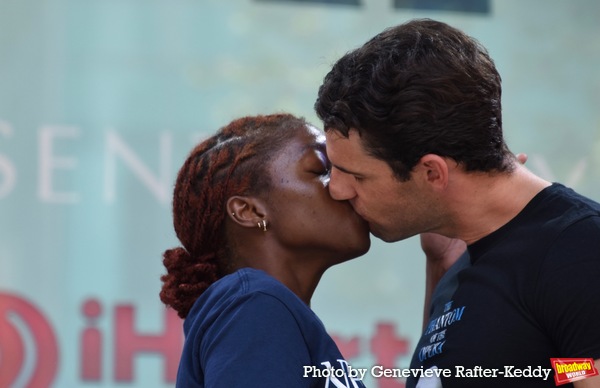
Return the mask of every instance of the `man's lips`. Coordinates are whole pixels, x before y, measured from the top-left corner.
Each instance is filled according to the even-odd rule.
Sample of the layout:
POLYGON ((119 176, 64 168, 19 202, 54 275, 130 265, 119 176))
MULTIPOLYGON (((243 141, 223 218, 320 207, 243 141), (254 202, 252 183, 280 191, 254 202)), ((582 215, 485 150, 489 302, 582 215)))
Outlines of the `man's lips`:
POLYGON ((369 225, 370 227, 370 221, 359 212, 354 209, 354 212, 359 219, 364 223, 369 225))
POLYGON ((353 209, 356 214, 361 218, 367 222, 369 221, 362 215, 360 211, 358 211, 356 206, 353 200, 350 200, 349 202, 353 209))

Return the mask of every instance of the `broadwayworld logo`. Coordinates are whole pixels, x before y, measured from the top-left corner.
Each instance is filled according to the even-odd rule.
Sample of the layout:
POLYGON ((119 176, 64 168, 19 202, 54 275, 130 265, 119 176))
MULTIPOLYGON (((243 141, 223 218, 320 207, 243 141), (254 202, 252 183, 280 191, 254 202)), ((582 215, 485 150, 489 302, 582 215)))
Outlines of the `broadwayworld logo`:
POLYGON ((557 386, 598 375, 598 371, 595 367, 593 358, 551 358, 552 366, 555 372, 555 382, 557 386))

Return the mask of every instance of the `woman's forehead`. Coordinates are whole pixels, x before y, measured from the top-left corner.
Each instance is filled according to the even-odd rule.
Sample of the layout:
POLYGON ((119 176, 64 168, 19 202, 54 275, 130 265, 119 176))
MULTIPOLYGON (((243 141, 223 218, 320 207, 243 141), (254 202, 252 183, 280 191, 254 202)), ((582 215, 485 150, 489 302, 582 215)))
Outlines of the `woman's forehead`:
POLYGON ((305 126, 295 132, 293 136, 289 138, 284 146, 277 154, 277 156, 273 159, 272 164, 281 169, 282 165, 293 164, 311 155, 315 155, 315 151, 326 152, 325 137, 323 133, 316 128, 311 126, 305 126))
POLYGON ((308 153, 307 152, 316 150, 325 152, 326 148, 326 139, 324 133, 315 127, 309 125, 300 133, 299 133, 297 137, 301 145, 300 150, 302 154, 308 153))
POLYGON ((317 128, 309 124, 308 126, 307 124, 307 129, 312 136, 319 142, 325 143, 325 136, 324 132, 317 128))

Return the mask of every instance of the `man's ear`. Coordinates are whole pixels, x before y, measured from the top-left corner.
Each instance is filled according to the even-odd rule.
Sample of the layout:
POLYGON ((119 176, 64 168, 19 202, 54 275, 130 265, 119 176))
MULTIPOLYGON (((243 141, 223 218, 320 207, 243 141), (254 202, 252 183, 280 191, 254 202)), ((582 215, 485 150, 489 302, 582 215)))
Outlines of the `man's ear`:
POLYGON ((243 196, 232 196, 227 201, 226 208, 229 216, 235 223, 241 226, 251 228, 256 228, 259 222, 267 218, 267 208, 261 200, 255 197, 243 196))
POLYGON ((444 189, 448 186, 450 167, 448 164, 448 159, 435 154, 426 154, 420 159, 419 163, 420 169, 426 183, 431 184, 433 188, 440 190, 444 189))

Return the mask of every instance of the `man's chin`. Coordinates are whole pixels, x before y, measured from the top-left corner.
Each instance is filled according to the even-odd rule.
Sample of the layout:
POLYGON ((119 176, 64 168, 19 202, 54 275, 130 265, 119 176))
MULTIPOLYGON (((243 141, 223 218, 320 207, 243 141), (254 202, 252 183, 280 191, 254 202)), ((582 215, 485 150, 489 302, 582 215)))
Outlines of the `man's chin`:
POLYGON ((389 233, 371 224, 369 224, 370 229, 370 233, 375 237, 387 243, 391 243, 403 240, 407 238, 412 237, 412 235, 409 236, 399 235, 395 233, 389 233))
POLYGON ((370 233, 375 237, 385 242, 389 243, 394 241, 390 239, 388 235, 375 226, 370 223, 369 224, 370 233))

